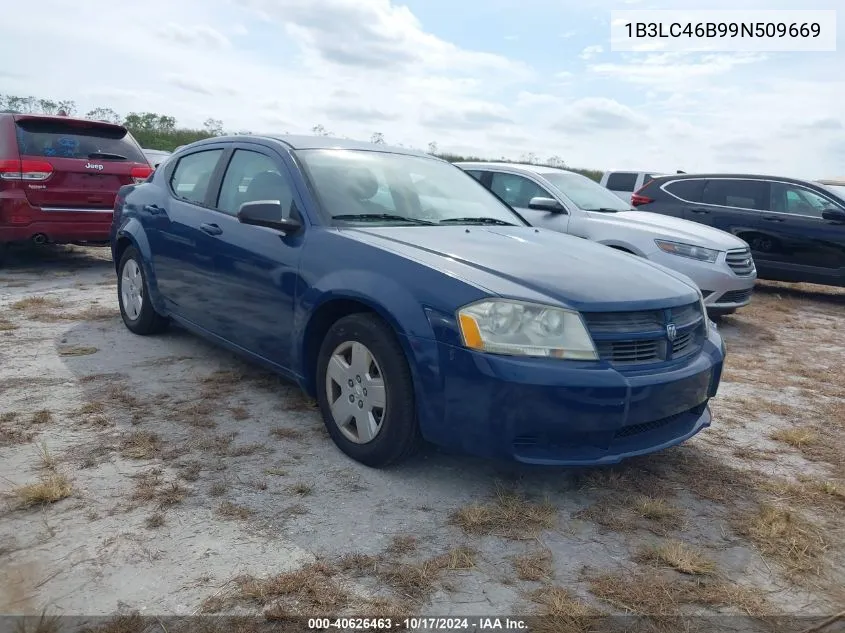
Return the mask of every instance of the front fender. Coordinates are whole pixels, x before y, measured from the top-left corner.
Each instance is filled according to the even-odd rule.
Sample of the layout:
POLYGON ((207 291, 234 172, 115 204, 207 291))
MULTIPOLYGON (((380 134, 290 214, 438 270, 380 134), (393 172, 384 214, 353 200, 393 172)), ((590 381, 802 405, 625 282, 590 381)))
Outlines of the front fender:
MULTIPOLYGON (((137 249, 141 256, 141 264, 143 268, 149 289, 149 297, 155 310, 162 315, 166 314, 164 303, 158 290, 157 279, 152 263, 152 252, 146 232, 137 218, 129 216, 121 225, 116 232, 116 244, 120 244, 120 240, 128 240, 137 249)), ((115 267, 119 267, 119 259, 115 256, 115 267)))
MULTIPOLYGON (((295 340, 300 341, 298 352, 298 367, 306 368, 307 330, 312 317, 327 303, 337 300, 352 300, 368 307, 392 327, 407 359, 417 396, 416 406, 421 430, 425 437, 435 421, 442 418, 443 412, 441 399, 428 397, 441 391, 442 385, 438 347, 430 319, 437 311, 422 304, 419 298, 408 288, 384 273, 362 270, 347 270, 330 273, 303 294, 296 317, 296 329, 295 340)), ((313 391, 312 378, 306 374, 304 378, 306 391, 313 391)))

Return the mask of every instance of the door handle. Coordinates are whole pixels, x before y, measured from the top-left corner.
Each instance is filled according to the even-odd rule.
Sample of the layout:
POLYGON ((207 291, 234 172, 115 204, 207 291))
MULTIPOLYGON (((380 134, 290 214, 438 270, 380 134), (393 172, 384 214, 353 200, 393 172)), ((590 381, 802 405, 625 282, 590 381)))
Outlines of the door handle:
POLYGON ((210 235, 214 236, 222 234, 222 229, 216 224, 202 223, 199 228, 204 232, 210 235))
POLYGON ((697 208, 690 209, 691 214, 692 213, 699 214, 709 214, 710 212, 709 210, 697 208))
POLYGON ((165 209, 155 204, 144 205, 143 210, 153 215, 156 215, 165 213, 165 209))
POLYGON ((781 222, 785 221, 781 218, 775 217, 770 217, 764 217, 763 219, 767 221, 774 222, 781 222))

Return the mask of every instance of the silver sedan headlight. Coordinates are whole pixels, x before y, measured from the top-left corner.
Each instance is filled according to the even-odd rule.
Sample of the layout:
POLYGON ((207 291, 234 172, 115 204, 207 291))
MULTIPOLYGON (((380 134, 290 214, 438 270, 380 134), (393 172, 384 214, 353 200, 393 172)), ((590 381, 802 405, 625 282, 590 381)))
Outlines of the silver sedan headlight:
POLYGON ((694 259, 710 263, 715 263, 720 251, 690 244, 663 240, 655 240, 656 245, 664 252, 694 259))
POLYGON ((468 348, 489 353, 538 357, 547 357, 576 360, 598 360, 598 354, 580 314, 575 311, 533 303, 502 299, 489 299, 468 305, 456 312, 464 346, 468 348))

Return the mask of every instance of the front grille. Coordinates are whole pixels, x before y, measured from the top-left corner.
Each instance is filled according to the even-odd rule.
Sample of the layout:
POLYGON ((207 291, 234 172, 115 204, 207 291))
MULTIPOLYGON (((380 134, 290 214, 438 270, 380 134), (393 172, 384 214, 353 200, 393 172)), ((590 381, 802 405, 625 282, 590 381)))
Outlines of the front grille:
POLYGON ((749 289, 730 291, 720 297, 717 302, 718 304, 725 303, 742 303, 750 300, 753 292, 753 288, 749 289))
POLYGON ((726 262, 737 276, 749 276, 754 273, 755 269, 754 262, 749 248, 734 250, 728 251, 726 255, 726 262))
POLYGON ((665 354, 663 350, 664 344, 657 340, 637 340, 633 341, 605 341, 597 343, 598 352, 601 358, 616 363, 654 362, 662 359, 665 354))
POLYGON ((696 303, 670 309, 630 312, 584 313, 584 319, 594 341, 600 358, 613 364, 627 366, 660 362, 693 354, 700 349, 706 334, 706 322, 700 304, 696 303), (669 337, 672 329, 676 332, 674 338, 669 337))

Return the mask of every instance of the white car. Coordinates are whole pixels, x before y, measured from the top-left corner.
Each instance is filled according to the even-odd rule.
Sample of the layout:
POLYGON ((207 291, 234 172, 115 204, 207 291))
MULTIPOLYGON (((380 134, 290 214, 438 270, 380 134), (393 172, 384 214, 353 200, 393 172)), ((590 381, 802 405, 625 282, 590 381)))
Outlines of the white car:
POLYGON ((579 174, 556 168, 506 163, 463 162, 455 164, 463 169, 524 216, 532 225, 581 237, 642 257, 688 276, 702 291, 708 311, 714 316, 729 314, 750 302, 757 275, 748 244, 730 233, 682 219, 638 211, 597 183, 579 174))
POLYGON ((160 164, 169 157, 172 153, 165 151, 161 150, 147 149, 142 149, 142 151, 148 160, 150 164, 153 168, 158 168, 160 164))
POLYGON ((652 179, 666 174, 656 171, 647 172, 647 171, 634 172, 630 171, 605 171, 598 184, 610 190, 616 195, 627 202, 630 202, 632 194, 643 186, 652 179))

